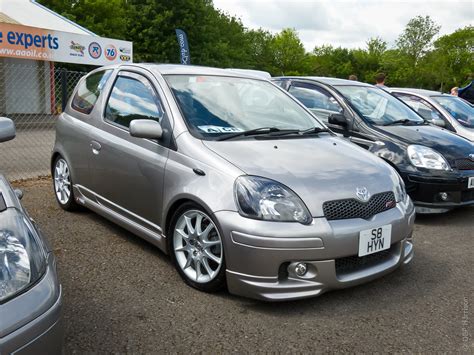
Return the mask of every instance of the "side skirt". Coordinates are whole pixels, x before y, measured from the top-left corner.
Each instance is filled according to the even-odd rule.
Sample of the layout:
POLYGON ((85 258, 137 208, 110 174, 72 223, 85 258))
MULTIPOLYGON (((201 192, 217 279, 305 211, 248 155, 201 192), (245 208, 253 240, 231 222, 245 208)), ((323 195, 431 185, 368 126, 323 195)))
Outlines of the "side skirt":
POLYGON ((80 185, 74 185, 73 188, 77 203, 89 209, 131 232, 151 243, 167 254, 167 247, 166 238, 163 234, 162 230, 158 225, 154 224, 143 218, 131 212, 96 194, 90 190, 80 185))

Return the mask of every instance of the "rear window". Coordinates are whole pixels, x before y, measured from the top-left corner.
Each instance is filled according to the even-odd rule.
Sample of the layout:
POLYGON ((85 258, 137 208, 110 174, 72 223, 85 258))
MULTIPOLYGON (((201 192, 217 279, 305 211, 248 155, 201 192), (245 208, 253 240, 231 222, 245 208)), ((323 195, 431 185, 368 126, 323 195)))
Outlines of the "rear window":
POLYGON ((81 113, 88 114, 92 111, 96 102, 112 71, 110 69, 105 71, 100 71, 86 77, 85 80, 82 80, 79 85, 76 93, 71 104, 72 108, 81 113))

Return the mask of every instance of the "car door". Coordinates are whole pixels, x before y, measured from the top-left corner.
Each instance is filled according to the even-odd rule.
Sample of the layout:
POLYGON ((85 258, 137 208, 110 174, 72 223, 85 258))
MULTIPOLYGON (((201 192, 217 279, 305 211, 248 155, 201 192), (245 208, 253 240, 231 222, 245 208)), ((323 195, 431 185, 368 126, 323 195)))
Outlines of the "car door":
POLYGON ((145 73, 120 70, 117 75, 103 106, 102 116, 97 126, 93 128, 90 146, 93 156, 92 160, 93 190, 99 203, 104 207, 118 213, 134 222, 149 228, 162 225, 160 219, 162 207, 163 186, 165 167, 169 152, 169 135, 171 135, 171 127, 163 107, 162 100, 163 95, 157 84, 152 84, 152 80, 145 73), (157 140, 138 138, 130 136, 129 129, 130 122, 135 119, 147 119, 159 121, 165 132, 163 139, 157 140))
POLYGON ((90 141, 90 131, 93 124, 94 126, 93 113, 96 108, 96 104, 113 70, 108 69, 95 72, 81 79, 76 88, 71 101, 70 105, 62 115, 61 119, 56 126, 57 132, 57 137, 62 137, 56 140, 56 146, 61 154, 65 156, 71 168, 75 184, 90 188, 92 183, 90 172, 90 157, 87 151, 90 141))

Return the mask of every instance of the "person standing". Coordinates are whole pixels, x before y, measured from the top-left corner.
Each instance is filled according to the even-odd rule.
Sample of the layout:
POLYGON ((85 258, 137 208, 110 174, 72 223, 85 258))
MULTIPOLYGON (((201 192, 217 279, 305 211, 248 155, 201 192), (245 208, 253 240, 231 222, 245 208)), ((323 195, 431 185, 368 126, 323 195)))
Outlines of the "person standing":
POLYGON ((454 96, 458 96, 458 92, 459 88, 458 87, 454 87, 450 90, 450 94, 454 96))
POLYGON ((376 86, 383 89, 385 89, 388 87, 385 84, 386 75, 383 73, 379 73, 375 76, 376 86))
POLYGON ((358 81, 358 77, 354 74, 352 74, 347 78, 350 80, 354 81, 358 81))

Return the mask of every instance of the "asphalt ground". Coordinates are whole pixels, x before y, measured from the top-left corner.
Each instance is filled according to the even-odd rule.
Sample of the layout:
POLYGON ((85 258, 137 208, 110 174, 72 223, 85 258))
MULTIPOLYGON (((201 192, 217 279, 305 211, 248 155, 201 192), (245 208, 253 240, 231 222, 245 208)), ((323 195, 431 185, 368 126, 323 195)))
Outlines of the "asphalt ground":
POLYGON ((411 264, 373 282, 349 289, 327 293, 317 298, 285 303, 267 303, 233 296, 224 291, 217 294, 201 293, 185 285, 166 256, 155 247, 91 212, 67 213, 59 208, 54 199, 50 179, 23 183, 24 205, 49 238, 57 257, 59 273, 64 292, 65 353, 95 352, 100 353, 160 353, 167 352, 190 353, 202 352, 209 353, 300 352, 304 353, 337 352, 359 352, 474 353, 474 207, 459 209, 443 215, 418 217, 415 230, 415 257, 411 264))
POLYGON ((0 150, 0 172, 10 180, 28 179, 43 175, 48 175, 50 172, 50 159, 55 137, 55 132, 54 128, 32 128, 17 130, 15 139, 7 142, 1 143, 0 150))

